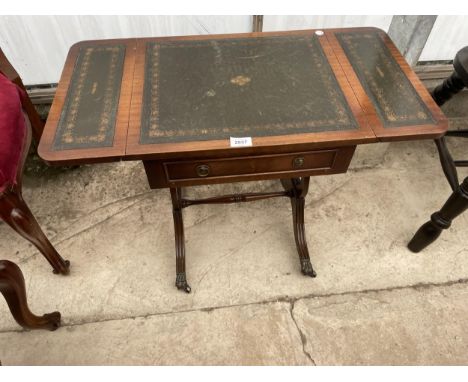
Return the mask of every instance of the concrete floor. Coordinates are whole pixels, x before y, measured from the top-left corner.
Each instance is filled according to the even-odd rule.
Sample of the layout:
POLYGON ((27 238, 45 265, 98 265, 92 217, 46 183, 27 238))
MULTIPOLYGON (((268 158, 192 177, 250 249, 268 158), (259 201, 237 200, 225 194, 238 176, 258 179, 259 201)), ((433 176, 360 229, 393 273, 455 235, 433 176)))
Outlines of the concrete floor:
MULTIPOLYGON (((0 359, 3 365, 111 365, 273 365, 468 364, 468 259, 467 236, 468 214, 462 215, 440 239, 421 254, 412 254, 405 247, 415 230, 448 198, 450 190, 441 172, 435 148, 430 140, 363 147, 364 160, 357 158, 348 174, 313 178, 306 206, 306 233, 312 260, 318 275, 314 280, 301 275, 292 230, 290 204, 286 198, 238 205, 196 206, 184 210, 188 277, 193 292, 188 295, 174 288, 175 264, 171 204, 168 190, 149 190, 141 163, 135 162, 106 164, 68 169, 48 169, 36 161, 29 161, 24 183, 25 198, 48 236, 63 256, 72 262, 71 274, 65 277, 53 275, 49 266, 35 248, 15 234, 8 226, 0 223, 0 258, 17 261, 25 276, 31 309, 37 314, 60 310, 64 325, 55 332, 22 330, 11 317, 4 302, 0 304, 0 359), (365 151, 386 149, 386 153, 379 166, 365 158, 365 151)), ((192 188, 188 194, 205 196, 230 192, 279 189, 277 182, 252 182, 240 184, 192 188)), ((468 152, 468 142, 449 142, 456 157, 468 152)))

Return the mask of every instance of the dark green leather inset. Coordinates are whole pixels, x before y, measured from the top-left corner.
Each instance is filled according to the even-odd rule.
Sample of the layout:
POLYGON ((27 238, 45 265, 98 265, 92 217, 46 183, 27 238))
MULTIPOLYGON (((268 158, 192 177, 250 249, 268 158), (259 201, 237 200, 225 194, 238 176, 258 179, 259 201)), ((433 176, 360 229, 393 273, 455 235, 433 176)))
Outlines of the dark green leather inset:
POLYGON ((116 118, 123 72, 123 65, 125 54, 125 45, 113 44, 111 45, 97 45, 81 48, 76 61, 71 80, 54 139, 53 149, 60 150, 85 148, 112 147, 115 130, 116 118))
POLYGON ((258 137, 313 132, 334 131, 356 129, 357 124, 316 36, 304 35, 255 38, 159 42, 148 42, 146 50, 145 75, 140 143, 144 144, 221 139, 246 136, 258 137))
POLYGON ((435 124, 435 121, 430 112, 388 49, 378 32, 342 32, 335 34, 363 87, 373 104, 384 127, 397 127, 407 125, 435 124))

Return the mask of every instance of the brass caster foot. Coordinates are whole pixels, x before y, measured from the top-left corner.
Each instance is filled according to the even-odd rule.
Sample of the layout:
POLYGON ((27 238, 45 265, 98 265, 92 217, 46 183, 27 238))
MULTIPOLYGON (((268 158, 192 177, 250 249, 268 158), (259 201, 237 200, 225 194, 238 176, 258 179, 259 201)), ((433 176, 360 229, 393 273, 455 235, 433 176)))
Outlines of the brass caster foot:
POLYGON ((50 331, 54 331, 60 327, 61 323, 61 316, 60 312, 53 312, 51 313, 45 314, 43 315, 43 319, 47 321, 47 324, 43 327, 49 329, 50 331))
POLYGON ((178 290, 183 290, 187 293, 189 293, 191 292, 191 288, 188 284, 186 278, 186 274, 184 273, 180 273, 176 275, 176 282, 175 284, 178 290))
POLYGON ((53 273, 56 274, 68 275, 70 272, 70 262, 71 261, 65 260, 65 266, 59 270, 55 269, 53 269, 53 273))
POLYGON ((302 274, 315 278, 317 275, 312 266, 310 259, 301 259, 301 270, 302 274))

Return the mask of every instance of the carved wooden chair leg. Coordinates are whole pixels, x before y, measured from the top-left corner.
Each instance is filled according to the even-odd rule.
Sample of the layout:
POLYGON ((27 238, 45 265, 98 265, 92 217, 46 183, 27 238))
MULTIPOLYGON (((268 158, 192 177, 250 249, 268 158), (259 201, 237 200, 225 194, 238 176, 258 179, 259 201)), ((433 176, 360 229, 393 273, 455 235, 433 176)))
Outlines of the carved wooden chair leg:
POLYGON ((456 167, 453 159, 450 153, 447 148, 446 144, 445 137, 440 138, 435 140, 436 145, 438 150, 440 160, 443 171, 453 191, 454 191, 458 188, 459 184, 458 176, 456 167))
POLYGON ((310 177, 302 177, 304 178, 282 179, 281 182, 286 191, 290 192, 290 198, 292 207, 293 221, 293 226, 296 245, 301 265, 301 272, 305 275, 312 277, 316 277, 316 273, 313 268, 310 259, 305 235, 304 216, 305 197, 307 194, 309 185, 310 177))
POLYGON ((187 293, 191 293, 191 288, 187 282, 185 266, 185 252, 184 231, 182 209, 182 188, 170 188, 171 196, 173 207, 173 213, 175 237, 176 257, 176 286, 179 290, 183 290, 187 293))
POLYGON ((409 249, 414 252, 419 252, 437 239, 440 235, 443 229, 449 228, 453 219, 464 212, 468 207, 468 176, 461 185, 453 192, 440 211, 436 212, 431 216, 431 220, 420 227, 408 245, 409 249))
POLYGON ((54 273, 67 274, 69 273, 70 262, 61 257, 47 238, 23 199, 21 193, 14 189, 6 192, 0 199, 0 217, 17 232, 26 239, 36 246, 51 265, 54 273))
POLYGON ((55 312, 38 316, 34 315, 30 310, 27 304, 27 300, 24 279, 23 275, 20 269, 15 263, 5 260, 0 260, 0 291, 5 298, 12 314, 14 318, 22 327, 30 329, 43 329, 56 330, 60 325, 61 315, 59 312, 55 312))

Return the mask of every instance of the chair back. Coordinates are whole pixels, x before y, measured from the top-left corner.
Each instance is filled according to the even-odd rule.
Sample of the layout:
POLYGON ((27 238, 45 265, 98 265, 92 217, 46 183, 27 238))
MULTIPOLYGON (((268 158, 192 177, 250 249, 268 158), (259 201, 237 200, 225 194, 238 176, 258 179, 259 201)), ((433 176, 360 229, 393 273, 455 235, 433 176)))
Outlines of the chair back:
POLYGON ((11 64, 7 58, 4 53, 0 47, 0 71, 11 81, 21 88, 25 92, 26 96, 23 102, 23 108, 28 117, 31 126, 34 139, 38 145, 44 126, 44 124, 28 95, 20 76, 11 64))

